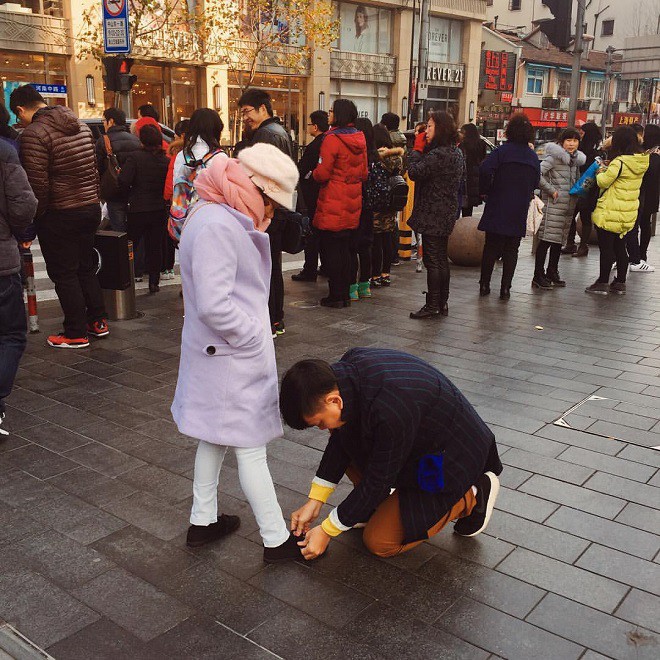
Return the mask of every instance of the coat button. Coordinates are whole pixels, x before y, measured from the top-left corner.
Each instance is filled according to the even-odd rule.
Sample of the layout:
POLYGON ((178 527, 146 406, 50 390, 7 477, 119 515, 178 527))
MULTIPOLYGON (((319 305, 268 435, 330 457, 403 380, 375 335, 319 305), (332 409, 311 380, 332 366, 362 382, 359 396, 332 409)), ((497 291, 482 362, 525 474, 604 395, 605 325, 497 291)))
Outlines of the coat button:
POLYGON ((215 354, 216 350, 214 346, 211 345, 206 348, 206 350, 207 354, 211 356, 215 354))

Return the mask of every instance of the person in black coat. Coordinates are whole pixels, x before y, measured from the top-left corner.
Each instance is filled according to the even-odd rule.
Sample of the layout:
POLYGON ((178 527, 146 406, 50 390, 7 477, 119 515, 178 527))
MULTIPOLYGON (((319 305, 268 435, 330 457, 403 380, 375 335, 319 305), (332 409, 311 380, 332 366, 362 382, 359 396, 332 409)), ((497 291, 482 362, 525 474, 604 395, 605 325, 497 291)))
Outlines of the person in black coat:
POLYGON ((656 268, 647 263, 647 250, 650 242, 652 230, 651 223, 651 216, 658 211, 660 198, 660 126, 652 124, 647 124, 644 130, 643 149, 649 153, 649 167, 644 176, 640 190, 640 203, 637 222, 634 228, 626 236, 626 243, 630 261, 630 271, 643 273, 654 272, 656 268))
POLYGON ((494 435, 456 386, 435 368, 417 357, 393 350, 376 348, 353 348, 332 366, 321 360, 303 360, 294 365, 283 377, 279 406, 285 421, 292 428, 301 429, 313 426, 330 431, 330 437, 311 487, 308 502, 292 514, 292 530, 297 536, 305 532, 305 539, 299 542, 306 560, 322 555, 332 538, 360 523, 366 523, 363 540, 369 551, 380 556, 391 556, 406 552, 437 533, 452 520, 459 519, 454 528, 456 534, 472 537, 483 531, 488 524, 499 488, 498 475, 502 470, 494 435), (319 526, 309 529, 344 474, 352 480, 355 488, 319 526))
POLYGON ((528 146, 534 136, 534 130, 528 118, 523 114, 515 114, 508 124, 506 131, 507 141, 491 153, 480 166, 480 191, 486 198, 486 205, 478 228, 486 233, 486 237, 481 266, 480 295, 484 296, 490 294, 490 281, 495 263, 500 256, 503 261, 500 298, 509 299, 511 285, 517 263, 519 245, 526 232, 526 223, 529 206, 540 180, 540 163, 535 151, 528 146))
MULTIPOLYGON (((312 173, 319 161, 321 145, 325 134, 329 127, 328 112, 318 110, 311 113, 307 132, 315 138, 306 147, 298 164, 299 176, 299 187, 305 208, 305 213, 310 219, 314 218, 321 185, 314 180, 312 173)), ((317 278, 317 273, 319 254, 319 245, 318 232, 313 227, 305 243, 305 262, 302 270, 298 273, 292 275, 292 280, 315 282, 317 278)))
POLYGON ((479 168, 481 164, 487 156, 487 150, 486 143, 482 140, 477 127, 473 124, 466 124, 461 127, 460 131, 461 141, 459 146, 464 155, 466 166, 466 188, 464 197, 462 201, 462 217, 471 217, 473 212, 473 208, 482 204, 482 199, 480 193, 480 181, 479 168))
POLYGON ((147 269, 149 274, 149 293, 158 293, 162 258, 163 236, 166 231, 167 217, 167 206, 162 196, 169 166, 169 160, 162 147, 162 133, 156 126, 148 124, 140 128, 139 137, 142 147, 128 156, 119 176, 119 185, 126 193, 128 200, 128 237, 135 245, 144 237, 147 269))
MULTIPOLYGON (((122 167, 130 154, 140 149, 141 145, 138 137, 130 132, 126 120, 126 115, 124 111, 115 107, 110 107, 103 111, 103 124, 105 132, 109 139, 112 150, 116 156, 119 166, 122 167)), ((116 231, 125 231, 127 218, 127 198, 122 191, 116 198, 103 200, 107 203, 109 221, 112 229, 116 231)), ((103 135, 97 141, 95 147, 97 166, 100 178, 108 167, 107 152, 103 135)))

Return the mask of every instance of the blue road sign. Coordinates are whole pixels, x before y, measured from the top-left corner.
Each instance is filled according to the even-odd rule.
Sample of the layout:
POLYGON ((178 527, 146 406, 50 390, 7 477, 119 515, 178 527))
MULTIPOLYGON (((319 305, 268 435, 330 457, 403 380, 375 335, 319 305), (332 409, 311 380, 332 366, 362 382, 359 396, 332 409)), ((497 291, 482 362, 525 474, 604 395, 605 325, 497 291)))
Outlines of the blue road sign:
POLYGON ((131 49, 129 27, 128 4, 127 0, 102 0, 103 10, 103 18, 104 52, 112 54, 126 54, 130 53, 131 49))

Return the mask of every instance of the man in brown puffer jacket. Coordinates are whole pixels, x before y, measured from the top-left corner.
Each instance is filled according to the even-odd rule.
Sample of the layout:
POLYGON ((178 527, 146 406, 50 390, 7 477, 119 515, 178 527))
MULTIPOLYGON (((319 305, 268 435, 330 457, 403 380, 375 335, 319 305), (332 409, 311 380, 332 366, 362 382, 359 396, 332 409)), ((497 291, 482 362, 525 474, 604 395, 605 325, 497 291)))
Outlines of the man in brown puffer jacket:
POLYGON ((15 90, 10 96, 10 107, 24 126, 19 145, 20 158, 38 202, 36 222, 38 237, 49 277, 53 282, 64 313, 64 330, 62 334, 49 336, 47 342, 55 348, 84 348, 89 346, 88 335, 102 337, 109 334, 102 294, 96 274, 97 260, 94 250, 94 236, 101 220, 94 143, 90 129, 79 121, 70 109, 62 106, 47 106, 43 98, 33 86, 25 85, 15 90))

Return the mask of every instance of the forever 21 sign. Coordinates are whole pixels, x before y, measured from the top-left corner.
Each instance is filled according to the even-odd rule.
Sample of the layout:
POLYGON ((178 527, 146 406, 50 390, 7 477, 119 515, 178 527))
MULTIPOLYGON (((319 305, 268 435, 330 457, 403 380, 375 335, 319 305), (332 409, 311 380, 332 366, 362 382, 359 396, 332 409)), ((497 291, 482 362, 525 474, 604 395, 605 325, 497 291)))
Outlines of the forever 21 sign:
POLYGON ((462 85, 464 81, 464 65, 445 65, 443 66, 429 66, 427 69, 427 81, 435 81, 451 83, 458 85, 462 85))

